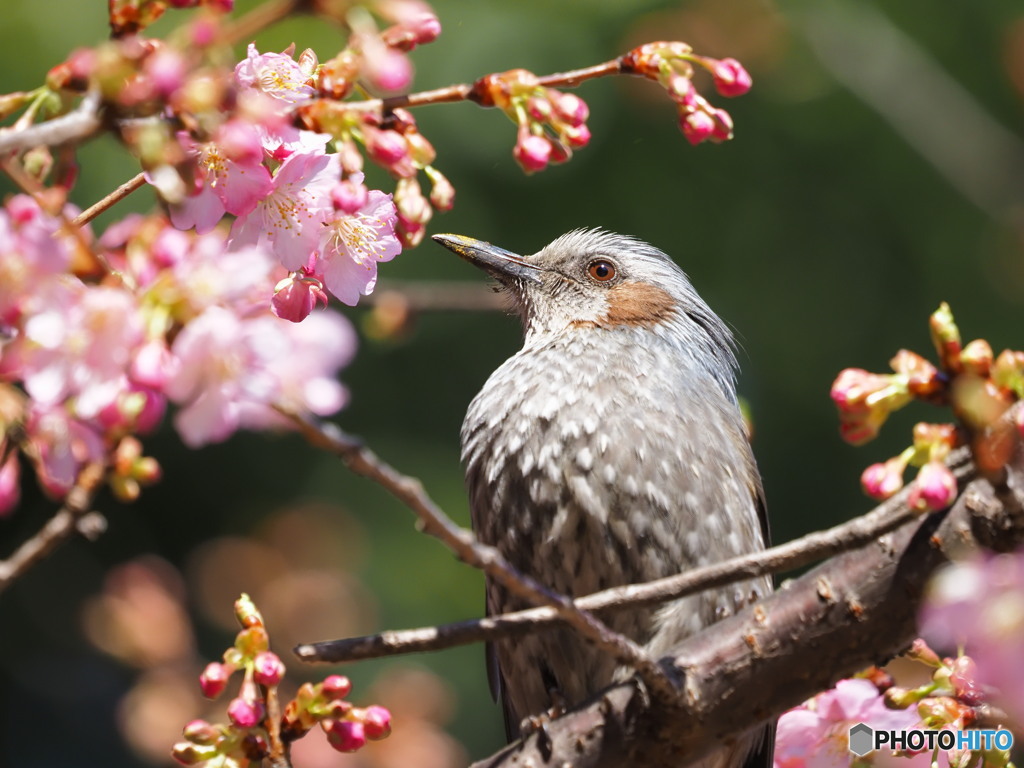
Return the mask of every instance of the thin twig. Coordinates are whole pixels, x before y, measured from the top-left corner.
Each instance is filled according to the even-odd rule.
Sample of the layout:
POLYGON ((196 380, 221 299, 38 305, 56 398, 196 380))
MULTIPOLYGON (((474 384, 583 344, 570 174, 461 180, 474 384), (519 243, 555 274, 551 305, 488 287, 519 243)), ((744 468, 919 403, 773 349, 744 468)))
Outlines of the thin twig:
POLYGON ((71 223, 77 228, 91 222, 95 217, 143 186, 146 182, 144 173, 140 173, 118 187, 74 218, 71 223))
POLYGON ((676 687, 664 670, 630 639, 612 630, 589 613, 578 609, 570 598, 552 591, 539 582, 513 568, 497 549, 479 542, 471 532, 456 525, 429 497, 418 480, 402 474, 381 459, 359 441, 345 434, 333 424, 321 424, 281 406, 277 410, 291 420, 310 444, 337 455, 350 470, 381 485, 415 513, 422 531, 440 540, 462 561, 483 571, 512 594, 535 604, 547 605, 564 621, 599 648, 614 656, 617 660, 634 668, 654 695, 670 700, 677 695, 676 687))
POLYGON ((97 463, 86 466, 79 475, 76 484, 68 493, 61 509, 33 536, 22 544, 5 560, 0 562, 0 593, 30 568, 50 554, 57 546, 67 540, 77 529, 77 522, 89 512, 93 497, 102 481, 105 470, 103 464, 97 463))
MULTIPOLYGON (((391 97, 384 99, 371 99, 344 103, 345 107, 361 111, 388 111, 399 108, 412 108, 432 104, 449 103, 469 100, 479 103, 479 96, 473 84, 462 83, 436 89, 391 97)), ((555 73, 538 77, 538 83, 545 87, 575 87, 587 80, 609 75, 627 73, 621 57, 603 63, 562 73, 555 73)))
MULTIPOLYGON (((601 614, 658 604, 758 576, 789 571, 865 545, 919 518, 920 512, 907 507, 905 490, 861 517, 771 548, 654 581, 609 589, 576 599, 575 604, 579 609, 601 614)), ((553 628, 562 623, 558 614, 547 606, 432 627, 387 632, 375 635, 300 645, 294 651, 302 660, 336 663, 435 650, 467 644, 525 635, 553 628)), ((973 479, 976 473, 968 448, 961 448, 951 456, 950 466, 961 486, 973 479)))

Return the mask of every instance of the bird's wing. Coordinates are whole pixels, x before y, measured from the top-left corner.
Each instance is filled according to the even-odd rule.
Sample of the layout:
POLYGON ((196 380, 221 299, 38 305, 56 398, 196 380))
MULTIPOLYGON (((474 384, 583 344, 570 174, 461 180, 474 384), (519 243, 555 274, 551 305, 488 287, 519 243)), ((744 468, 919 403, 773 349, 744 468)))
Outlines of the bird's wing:
POLYGON ((776 736, 776 724, 774 721, 767 725, 763 728, 761 738, 757 744, 748 755, 742 764, 742 768, 773 768, 775 738, 776 736))

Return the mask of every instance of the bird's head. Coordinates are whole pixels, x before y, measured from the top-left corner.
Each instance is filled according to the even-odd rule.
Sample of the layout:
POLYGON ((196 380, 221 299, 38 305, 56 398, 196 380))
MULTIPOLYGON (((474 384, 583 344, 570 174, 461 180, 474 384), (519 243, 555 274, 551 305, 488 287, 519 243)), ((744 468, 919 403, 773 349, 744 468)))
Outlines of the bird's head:
POLYGON ((563 334, 596 330, 613 332, 646 329, 681 346, 694 358, 706 364, 719 378, 731 380, 735 361, 732 349, 732 335, 725 323, 702 300, 683 271, 662 251, 638 239, 598 230, 576 230, 563 235, 533 255, 520 256, 486 242, 459 235, 435 235, 433 239, 494 277, 511 299, 513 307, 522 318, 528 345, 533 341, 540 343, 563 334))

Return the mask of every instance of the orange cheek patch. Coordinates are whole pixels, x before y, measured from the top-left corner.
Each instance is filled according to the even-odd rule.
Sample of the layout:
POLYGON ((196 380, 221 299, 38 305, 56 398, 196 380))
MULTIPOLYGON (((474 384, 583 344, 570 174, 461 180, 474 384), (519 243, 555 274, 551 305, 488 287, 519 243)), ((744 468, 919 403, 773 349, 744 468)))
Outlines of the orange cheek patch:
POLYGON ((606 315, 594 324, 600 327, 631 326, 653 326, 666 320, 677 311, 676 302, 670 294, 662 289, 646 283, 634 282, 624 282, 611 288, 607 292, 608 309, 606 315))

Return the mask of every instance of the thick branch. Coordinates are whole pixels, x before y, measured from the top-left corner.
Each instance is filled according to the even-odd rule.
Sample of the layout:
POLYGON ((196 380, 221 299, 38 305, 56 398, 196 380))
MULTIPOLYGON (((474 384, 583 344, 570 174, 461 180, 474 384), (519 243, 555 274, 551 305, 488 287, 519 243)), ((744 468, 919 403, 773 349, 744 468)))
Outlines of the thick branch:
POLYGON ((79 106, 74 111, 47 121, 30 125, 26 127, 13 127, 0 130, 0 155, 28 149, 38 146, 54 146, 70 142, 82 141, 98 132, 101 126, 99 113, 100 99, 98 92, 93 91, 86 94, 79 106))
MULTIPOLYGON (((609 589, 576 599, 578 608, 601 614, 657 604, 762 575, 790 571, 836 554, 860 547, 918 518, 921 514, 905 505, 905 490, 865 515, 826 530, 813 533, 762 552, 746 555, 651 582, 609 589)), ((520 636, 551 628, 561 623, 557 614, 549 608, 534 608, 517 612, 443 625, 302 645, 294 651, 303 660, 335 663, 434 650, 466 644, 520 636)), ((951 457, 950 466, 961 484, 973 478, 975 471, 967 448, 962 448, 951 457)))
MULTIPOLYGON (((934 570, 977 542, 972 533, 980 509, 989 518, 1011 513, 985 480, 975 480, 948 513, 938 513, 905 526, 863 548, 842 554, 795 580, 761 602, 683 642, 663 661, 685 676, 685 696, 676 706, 652 705, 632 681, 613 686, 602 695, 548 724, 543 734, 536 734, 477 764, 481 767, 571 764, 575 766, 681 766, 694 761, 717 746, 761 724, 865 666, 887 660, 906 647, 916 634, 915 620, 926 582, 934 570)), ((1024 499, 1024 458, 1019 453, 1008 484, 1017 505, 1024 499)), ((1002 545, 1008 548, 1022 541, 1024 530, 1007 529, 1002 545)))

